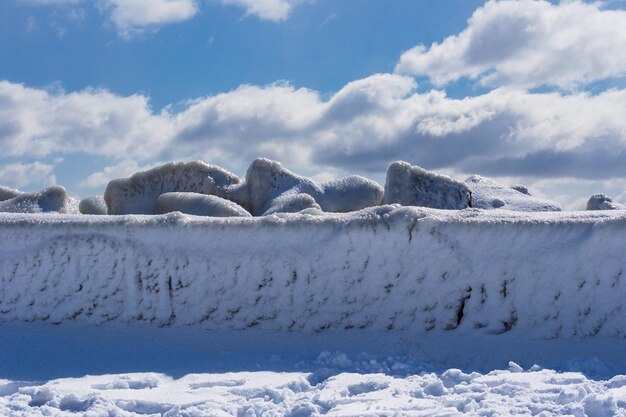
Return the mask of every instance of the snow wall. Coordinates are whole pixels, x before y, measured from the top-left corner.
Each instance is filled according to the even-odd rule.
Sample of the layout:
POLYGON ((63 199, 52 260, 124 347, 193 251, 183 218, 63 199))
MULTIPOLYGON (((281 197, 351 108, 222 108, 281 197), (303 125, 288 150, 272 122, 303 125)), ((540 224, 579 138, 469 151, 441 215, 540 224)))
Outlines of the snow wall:
POLYGON ((191 325, 217 330, 254 328, 285 331, 318 332, 328 329, 364 329, 386 332, 462 331, 498 333, 514 330, 542 337, 588 336, 597 334, 623 337, 626 333, 626 282, 626 212, 519 213, 471 209, 450 211, 410 207, 384 206, 353 213, 319 216, 296 214, 258 218, 203 218, 172 213, 159 216, 93 216, 0 214, 0 321, 71 321, 94 324, 111 321, 146 322, 161 326, 191 325))

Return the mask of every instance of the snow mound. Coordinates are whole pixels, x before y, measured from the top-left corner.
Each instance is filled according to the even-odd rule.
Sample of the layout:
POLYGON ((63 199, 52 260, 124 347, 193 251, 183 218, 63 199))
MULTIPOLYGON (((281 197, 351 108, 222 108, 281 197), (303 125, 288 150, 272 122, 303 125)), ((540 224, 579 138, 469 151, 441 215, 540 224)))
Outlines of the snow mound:
POLYGON ((263 215, 268 215, 278 213, 295 213, 310 209, 319 210, 321 213, 321 209, 313 197, 305 193, 297 193, 293 194, 287 193, 281 195, 273 200, 270 208, 263 213, 263 215))
POLYGON ((8 187, 2 186, 0 186, 0 202, 6 200, 11 199, 17 196, 22 193, 20 191, 16 189, 12 189, 8 187))
POLYGON ((503 185, 484 177, 475 175, 468 178, 465 182, 467 186, 471 191, 471 206, 475 208, 488 209, 495 209, 500 208, 513 211, 529 212, 542 211, 561 211, 561 207, 558 203, 530 196, 529 192, 525 187, 515 186, 516 188, 503 185))
POLYGON ((219 197, 228 198, 229 192, 242 182, 237 176, 215 165, 209 165, 199 161, 189 162, 172 162, 135 174, 128 178, 114 180, 109 183, 104 194, 104 199, 107 205, 109 214, 155 214, 157 199, 161 194, 169 192, 191 192, 215 195, 219 197))
POLYGON ((446 176, 435 173, 402 161, 395 161, 388 168, 384 192, 384 204, 392 204, 396 203, 407 206, 418 206, 442 209, 463 209, 471 206, 472 197, 469 188, 463 183, 446 176))
POLYGON ((107 207, 103 197, 101 196, 93 196, 81 200, 79 204, 79 211, 81 214, 98 215, 107 215, 107 207))
POLYGON ((39 192, 29 193, 20 193, 14 197, 0 202, 0 212, 19 213, 45 213, 50 212, 67 213, 69 209, 69 200, 66 192, 64 188, 59 186, 53 186, 39 192))
POLYGON ((616 202, 610 197, 604 194, 595 194, 590 197, 587 203, 586 210, 622 210, 626 209, 626 205, 621 204, 616 202))
POLYGON ((250 217, 250 213, 245 210, 244 208, 233 202, 216 196, 189 192, 171 192, 162 194, 158 197, 156 205, 156 213, 163 214, 176 211, 187 214, 200 216, 223 217, 250 217))
POLYGON ((248 196, 247 208, 253 215, 258 216, 267 213, 275 213, 280 211, 282 207, 291 211, 301 206, 307 208, 315 208, 312 202, 305 196, 286 198, 290 194, 308 194, 321 209, 326 212, 348 212, 379 205, 382 201, 383 193, 383 188, 374 181, 358 176, 350 176, 342 179, 321 184, 316 183, 310 179, 293 173, 282 167, 280 163, 264 158, 257 158, 251 164, 246 175, 246 184, 248 196))

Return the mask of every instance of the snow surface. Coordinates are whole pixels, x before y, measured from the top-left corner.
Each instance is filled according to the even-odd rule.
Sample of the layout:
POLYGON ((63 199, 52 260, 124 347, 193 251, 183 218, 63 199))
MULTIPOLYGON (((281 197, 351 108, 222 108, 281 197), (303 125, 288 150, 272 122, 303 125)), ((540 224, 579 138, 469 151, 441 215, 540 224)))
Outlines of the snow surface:
POLYGON ((626 205, 624 205, 614 201, 611 197, 601 193, 599 194, 595 194, 590 197, 587 203, 586 210, 626 210, 626 205))
POLYGON ((172 162, 144 171, 136 173, 129 178, 117 179, 110 182, 107 186, 104 196, 108 209, 108 214, 155 214, 157 198, 163 193, 172 192, 192 192, 216 195, 220 197, 227 197, 231 188, 235 188, 240 183, 240 179, 235 175, 215 165, 209 165, 200 161, 192 161, 190 162, 172 162))
POLYGON ((0 214, 0 320, 13 321, 144 322, 162 326, 194 325, 208 329, 263 329, 287 331, 322 332, 329 329, 361 329, 425 333, 431 330, 469 329, 482 334, 502 333, 514 329, 543 338, 602 335, 623 337, 626 332, 624 313, 626 253, 626 213, 620 211, 529 213, 469 209, 456 211, 394 206, 382 206, 348 214, 284 214, 253 218, 204 218, 173 213, 160 216, 55 216, 0 214))
MULTIPOLYGON (((16 196, 0 202, 0 212, 17 213, 46 213, 51 212, 62 213, 66 213, 70 211, 69 206, 70 202, 64 188, 59 186, 53 186, 38 192, 29 193, 27 192, 20 192, 16 196)), ((5 196, 9 193, 2 190, 5 196)))
POLYGON ((104 200, 103 196, 93 196, 80 200, 79 207, 79 211, 81 214, 100 215, 104 215, 108 214, 107 209, 106 203, 104 200))
POLYGON ((490 209, 503 209, 526 212, 533 211, 561 211, 561 206, 555 202, 531 196, 526 187, 518 186, 509 187, 498 183, 490 179, 476 175, 465 180, 466 184, 471 191, 471 205, 473 208, 490 209))
POLYGON ((388 169, 384 191, 384 204, 398 203, 407 206, 418 206, 442 209, 463 209, 471 206, 471 192, 465 184, 447 176, 428 171, 418 166, 413 166, 406 162, 396 161, 391 164, 388 169))
POLYGON ((157 200, 156 209, 156 214, 163 214, 177 211, 182 213, 200 216, 223 217, 250 217, 251 215, 244 208, 233 202, 216 196, 197 193, 185 192, 168 192, 160 195, 157 200))
POLYGON ((19 190, 3 186, 0 186, 0 201, 4 201, 13 198, 17 196, 21 193, 19 190))

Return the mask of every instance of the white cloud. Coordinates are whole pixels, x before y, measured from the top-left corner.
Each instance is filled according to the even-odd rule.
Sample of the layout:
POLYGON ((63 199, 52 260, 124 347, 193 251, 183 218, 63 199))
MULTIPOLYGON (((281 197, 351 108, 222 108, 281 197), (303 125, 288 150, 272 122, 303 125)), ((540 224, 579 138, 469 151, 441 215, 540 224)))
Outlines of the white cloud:
POLYGON ((17 163, 0 165, 0 185, 7 186, 13 188, 20 188, 32 185, 39 187, 44 187, 56 184, 56 179, 53 174, 54 165, 46 164, 39 162, 32 163, 17 163))
POLYGON ((291 11, 298 3, 302 3, 303 0, 220 0, 222 4, 239 6, 245 9, 246 14, 256 16, 263 20, 278 21, 282 21, 287 19, 291 11))
POLYGON ((86 179, 78 183, 78 187, 90 188, 94 188, 106 186, 112 179, 128 177, 129 176, 136 172, 148 169, 150 165, 140 166, 135 160, 124 160, 112 166, 106 167, 101 171, 89 175, 86 179))
POLYGON ((144 31, 148 28, 155 28, 167 24, 189 20, 198 13, 199 9, 196 0, 105 0, 106 8, 110 9, 110 15, 120 34, 125 37, 144 31))
POLYGON ((436 85, 441 86, 464 77, 479 81, 482 85, 513 85, 526 88, 547 85, 557 86, 564 89, 574 89, 594 81, 626 75, 626 12, 619 10, 603 10, 601 2, 589 4, 577 1, 566 1, 554 6, 546 1, 524 0, 490 1, 475 11, 469 20, 467 28, 457 35, 448 37, 441 43, 434 43, 429 47, 419 45, 403 54, 396 68, 396 72, 407 75, 426 76, 436 85))

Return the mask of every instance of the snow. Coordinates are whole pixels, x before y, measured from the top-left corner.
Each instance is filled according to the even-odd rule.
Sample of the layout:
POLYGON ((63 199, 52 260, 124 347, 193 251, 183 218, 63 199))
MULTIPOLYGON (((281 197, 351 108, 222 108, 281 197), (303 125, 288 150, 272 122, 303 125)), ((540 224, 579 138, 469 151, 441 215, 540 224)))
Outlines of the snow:
POLYGON ((104 196, 108 209, 109 214, 155 214, 157 198, 162 194, 169 192, 192 192, 216 195, 220 197, 227 197, 231 189, 236 189, 240 181, 238 177, 222 168, 199 161, 189 162, 172 162, 144 171, 135 174, 129 178, 112 180, 107 186, 104 196))
POLYGON ((512 187, 505 186, 487 178, 476 175, 466 179, 466 184, 471 191, 472 195, 472 201, 471 206, 475 208, 488 209, 503 209, 526 212, 529 211, 561 211, 561 206, 555 202, 538 198, 531 196, 526 187, 517 185, 512 187))
POLYGON ((0 212, 19 213, 46 213, 50 212, 65 213, 69 211, 69 200, 66 192, 64 188, 59 186, 53 186, 38 192, 28 193, 26 192, 20 193, 15 197, 0 201, 0 212))
POLYGON ((381 203, 383 196, 383 188, 374 181, 358 176, 350 176, 342 179, 321 184, 317 184, 313 180, 296 174, 282 167, 280 163, 264 158, 257 158, 251 164, 246 174, 246 187, 248 195, 247 206, 243 204, 254 216, 279 212, 283 206, 286 210, 293 211, 296 207, 316 208, 312 201, 304 196, 296 197, 285 197, 291 194, 308 194, 319 206, 324 212, 346 212, 355 211, 368 207, 377 206, 381 203))
POLYGON ((201 216, 224 217, 248 217, 251 215, 244 208, 233 202, 216 196, 189 192, 168 192, 160 195, 157 200, 156 211, 159 214, 163 214, 176 211, 187 214, 201 216))
POLYGON ((624 205, 614 201, 611 197, 607 196, 604 194, 593 194, 589 199, 587 203, 586 210, 626 210, 626 205, 624 205))
POLYGON ((0 186, 0 202, 3 201, 13 198, 17 196, 21 193, 19 190, 3 186, 0 186))
POLYGON ((331 329, 358 329, 426 333, 432 330, 470 329, 481 334, 502 333, 514 329, 545 338, 600 335, 623 336, 626 331, 623 302, 626 291, 623 275, 626 266, 625 251, 626 213, 619 211, 528 213, 469 209, 456 211, 394 206, 382 206, 347 214, 285 214, 251 218, 205 218, 172 213, 160 216, 49 216, 6 214, 0 215, 0 320, 63 322, 69 320, 87 323, 120 322, 143 322, 161 326, 195 326, 208 329, 263 329, 287 331, 322 332, 331 329))
POLYGON ((82 214, 100 215, 104 215, 108 214, 107 209, 106 203, 104 200, 103 196, 93 196, 80 200, 79 207, 79 212, 82 214))
POLYGON ((398 203, 407 206, 418 206, 445 209, 463 209, 471 206, 472 199, 470 191, 466 185, 447 176, 435 173, 402 161, 395 161, 388 168, 384 192, 384 204, 398 203))

